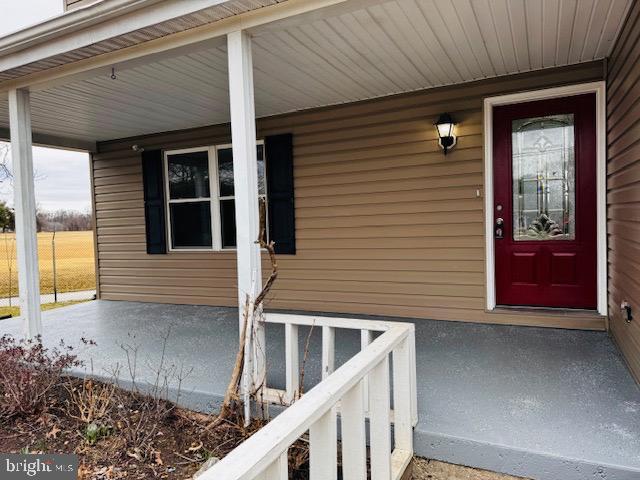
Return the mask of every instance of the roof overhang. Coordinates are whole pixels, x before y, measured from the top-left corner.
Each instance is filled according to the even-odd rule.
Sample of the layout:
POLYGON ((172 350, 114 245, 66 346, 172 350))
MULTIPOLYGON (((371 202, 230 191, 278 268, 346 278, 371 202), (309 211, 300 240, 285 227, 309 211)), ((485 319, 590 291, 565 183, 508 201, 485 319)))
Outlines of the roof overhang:
POLYGON ((595 0, 586 13, 559 1, 550 11, 545 0, 533 0, 508 6, 502 1, 485 0, 483 9, 473 2, 395 0, 177 0, 104 0, 0 40, 0 128, 7 128, 7 106, 3 96, 11 88, 29 88, 32 92, 32 122, 35 136, 58 141, 60 145, 91 145, 98 141, 228 122, 228 85, 225 34, 244 28, 253 35, 256 112, 260 117, 317 107, 339 104, 480 79, 599 60, 607 57, 626 17, 631 0, 595 0), (89 11, 103 13, 103 20, 93 24, 89 11), (12 60, 17 66, 6 71, 3 66, 12 60), (111 67, 115 67, 116 79, 111 79, 111 67))
POLYGON ((109 62, 116 63, 200 42, 224 35, 231 31, 250 28, 344 2, 348 0, 105 0, 77 9, 0 39, 0 91, 27 86, 31 87, 39 79, 71 74, 95 68, 95 60, 100 57, 99 63, 109 62), (73 68, 68 69, 60 68, 72 64, 73 68))

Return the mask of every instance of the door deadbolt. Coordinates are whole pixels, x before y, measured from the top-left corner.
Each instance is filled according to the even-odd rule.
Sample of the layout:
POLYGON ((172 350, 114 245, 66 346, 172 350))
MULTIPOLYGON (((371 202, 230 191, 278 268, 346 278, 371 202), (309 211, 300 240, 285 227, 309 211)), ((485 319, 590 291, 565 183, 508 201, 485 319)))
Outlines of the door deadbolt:
POLYGON ((498 217, 495 222, 494 232, 496 240, 497 239, 502 239, 503 237, 503 228, 504 222, 503 218, 499 217, 498 217))

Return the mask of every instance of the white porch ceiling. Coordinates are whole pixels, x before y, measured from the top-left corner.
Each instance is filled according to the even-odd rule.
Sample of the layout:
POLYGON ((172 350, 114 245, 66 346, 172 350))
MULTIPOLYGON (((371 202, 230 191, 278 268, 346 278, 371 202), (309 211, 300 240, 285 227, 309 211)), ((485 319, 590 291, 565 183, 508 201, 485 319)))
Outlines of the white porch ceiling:
MULTIPOLYGON (((261 27, 254 31, 254 68, 257 116, 264 116, 509 74, 600 59, 609 54, 632 0, 351 0, 337 6, 261 27)), ((32 128, 39 133, 93 141, 97 141, 226 122, 229 118, 226 54, 224 38, 203 48, 133 66, 116 66, 117 80, 112 80, 107 72, 32 94, 32 128)), ((0 128, 7 126, 7 100, 0 100, 0 128)))

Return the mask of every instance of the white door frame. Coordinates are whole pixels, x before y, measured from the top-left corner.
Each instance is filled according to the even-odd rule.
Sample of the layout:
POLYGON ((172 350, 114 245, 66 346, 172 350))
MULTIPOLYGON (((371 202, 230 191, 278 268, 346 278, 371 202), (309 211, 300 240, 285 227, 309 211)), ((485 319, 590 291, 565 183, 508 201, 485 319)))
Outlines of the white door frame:
POLYGON ((493 147, 493 108, 497 106, 511 104, 591 93, 596 93, 596 119, 597 211, 597 312, 602 315, 607 315, 607 236, 606 213, 606 85, 604 81, 593 82, 484 98, 484 146, 485 202, 486 298, 486 307, 488 311, 496 309, 494 232, 493 147))

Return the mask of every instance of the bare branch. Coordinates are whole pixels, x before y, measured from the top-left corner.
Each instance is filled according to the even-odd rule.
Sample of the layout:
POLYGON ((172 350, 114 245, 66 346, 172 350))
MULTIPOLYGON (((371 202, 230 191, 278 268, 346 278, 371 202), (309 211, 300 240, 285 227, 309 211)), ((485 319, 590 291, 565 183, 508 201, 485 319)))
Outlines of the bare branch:
MULTIPOLYGON (((239 411, 240 395, 239 395, 242 373, 245 367, 245 353, 246 345, 254 343, 246 341, 248 335, 250 340, 256 341, 254 326, 250 320, 254 318, 258 319, 261 315, 264 300, 272 288, 277 278, 278 269, 273 242, 266 242, 266 203, 261 199, 259 204, 260 224, 259 236, 255 242, 268 251, 271 264, 271 272, 261 291, 256 297, 254 302, 247 296, 243 311, 243 321, 238 350, 232 373, 219 414, 207 427, 207 429, 215 428, 231 418, 235 413, 239 411)), ((255 397, 257 393, 265 385, 254 385, 250 396, 255 397)), ((255 344, 257 349, 262 349, 262 345, 255 344)))
POLYGON ((8 166, 8 157, 10 149, 10 145, 7 143, 0 143, 0 183, 4 182, 3 181, 12 179, 12 175, 11 171, 8 166))

